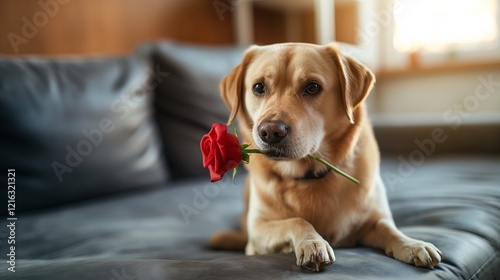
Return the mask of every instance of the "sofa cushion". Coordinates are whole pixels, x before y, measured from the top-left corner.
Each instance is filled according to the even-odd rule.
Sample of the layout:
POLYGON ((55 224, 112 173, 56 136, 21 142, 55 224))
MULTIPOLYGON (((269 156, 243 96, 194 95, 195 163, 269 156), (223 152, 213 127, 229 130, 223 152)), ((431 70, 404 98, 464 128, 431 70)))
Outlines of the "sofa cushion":
MULTIPOLYGON (((418 168, 402 182, 393 183, 386 177, 387 191, 395 221, 399 228, 409 236, 431 242, 443 252, 444 260, 432 270, 412 266, 386 256, 383 251, 363 247, 335 249, 336 262, 321 273, 312 273, 295 265, 294 253, 246 256, 241 252, 209 250, 206 246, 211 235, 216 231, 238 227, 243 204, 244 171, 238 174, 234 184, 229 176, 214 184, 204 177, 170 183, 169 188, 152 188, 140 193, 74 205, 43 213, 26 213, 18 218, 16 241, 18 270, 15 274, 20 279, 283 279, 497 279, 500 274, 500 189, 498 185, 500 178, 500 157, 454 156, 456 157, 429 158, 425 165, 418 168)), ((386 175, 403 176, 399 169, 400 163, 397 158, 385 158, 381 173, 386 175)), ((0 279, 8 279, 11 274, 5 267, 0 266, 0 279)))
POLYGON ((151 48, 154 68, 160 71, 169 73, 168 77, 160 83, 156 90, 155 102, 157 119, 164 144, 165 154, 169 161, 171 173, 174 178, 203 175, 207 175, 208 171, 202 167, 202 158, 199 145, 202 136, 209 131, 213 122, 226 123, 229 116, 229 111, 220 96, 219 89, 219 82, 226 75, 240 62, 243 56, 243 49, 232 47, 223 48, 219 47, 208 47, 194 46, 164 42, 142 45, 142 49, 151 48))
POLYGON ((161 147, 152 117, 150 72, 147 64, 137 57, 131 56, 80 59, 74 58, 49 59, 0 57, 0 135, 0 165, 3 173, 8 169, 15 169, 16 181, 16 210, 25 210, 38 208, 129 189, 164 183, 167 177, 161 153, 161 147))

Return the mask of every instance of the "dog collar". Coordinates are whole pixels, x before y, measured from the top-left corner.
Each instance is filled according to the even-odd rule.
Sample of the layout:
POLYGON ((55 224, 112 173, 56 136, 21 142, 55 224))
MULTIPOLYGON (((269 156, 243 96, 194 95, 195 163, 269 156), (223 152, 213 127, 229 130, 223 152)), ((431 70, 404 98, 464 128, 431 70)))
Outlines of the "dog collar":
POLYGON ((321 172, 318 174, 315 173, 313 169, 309 169, 304 176, 294 178, 297 180, 302 180, 317 179, 321 179, 325 177, 330 171, 330 169, 326 169, 326 170, 321 172))

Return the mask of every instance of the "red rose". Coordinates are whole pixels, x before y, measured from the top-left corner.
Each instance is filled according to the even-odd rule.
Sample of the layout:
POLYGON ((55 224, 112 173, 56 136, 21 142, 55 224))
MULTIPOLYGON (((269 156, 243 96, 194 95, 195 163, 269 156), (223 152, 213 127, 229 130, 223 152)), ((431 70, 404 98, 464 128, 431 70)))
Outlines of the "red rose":
POLYGON ((203 166, 209 169, 210 172, 211 182, 221 180, 224 173, 238 166, 238 165, 242 159, 242 154, 239 139, 234 135, 227 132, 227 126, 223 124, 214 123, 209 133, 204 135, 201 140, 200 146, 203 156, 203 166))

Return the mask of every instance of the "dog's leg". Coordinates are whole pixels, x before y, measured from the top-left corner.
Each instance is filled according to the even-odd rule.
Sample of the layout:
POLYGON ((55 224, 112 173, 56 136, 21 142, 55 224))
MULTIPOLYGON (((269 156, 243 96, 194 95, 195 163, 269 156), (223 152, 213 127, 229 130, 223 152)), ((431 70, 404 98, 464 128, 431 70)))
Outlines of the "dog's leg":
POLYGON ((398 260, 421 267, 425 267, 432 268, 440 262, 442 258, 442 253, 436 246, 430 243, 414 239, 407 236, 398 229, 395 224, 392 217, 387 198, 384 184, 380 176, 377 177, 376 185, 378 197, 373 200, 374 202, 378 201, 377 212, 370 218, 361 231, 360 241, 363 245, 384 250, 387 255, 393 257, 398 260))
POLYGON ((329 243, 320 236, 315 230, 312 225, 302 218, 291 218, 283 220, 268 220, 258 219, 253 221, 252 232, 249 232, 249 242, 246 249, 246 253, 250 255, 257 254, 288 252, 294 251, 296 256, 297 265, 315 271, 319 271, 330 265, 335 259, 334 253, 329 243))
POLYGON ((392 219, 393 218, 381 218, 370 225, 367 228, 366 234, 362 237, 361 241, 364 245, 385 250, 386 255, 393 257, 398 260, 421 267, 432 268, 440 262, 442 258, 442 253, 436 246, 431 243, 418 240, 409 237, 397 229, 392 219))

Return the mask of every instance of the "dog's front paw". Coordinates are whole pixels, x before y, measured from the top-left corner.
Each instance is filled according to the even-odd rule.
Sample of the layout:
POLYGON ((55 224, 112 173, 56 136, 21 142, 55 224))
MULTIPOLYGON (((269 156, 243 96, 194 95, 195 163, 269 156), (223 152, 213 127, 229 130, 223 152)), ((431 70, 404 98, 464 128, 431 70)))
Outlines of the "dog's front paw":
POLYGON ((314 271, 320 271, 324 269, 335 261, 335 256, 333 250, 328 242, 323 239, 314 239, 310 240, 305 240, 298 244, 295 251, 297 259, 297 265, 314 271))
POLYGON ((409 239, 396 243, 390 250, 386 250, 386 254, 393 257, 398 260, 408 263, 413 264, 418 267, 425 267, 433 269, 442 259, 442 253, 436 246, 431 243, 413 239, 409 239))

